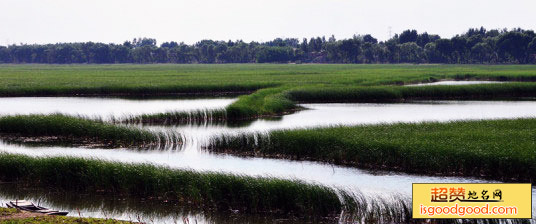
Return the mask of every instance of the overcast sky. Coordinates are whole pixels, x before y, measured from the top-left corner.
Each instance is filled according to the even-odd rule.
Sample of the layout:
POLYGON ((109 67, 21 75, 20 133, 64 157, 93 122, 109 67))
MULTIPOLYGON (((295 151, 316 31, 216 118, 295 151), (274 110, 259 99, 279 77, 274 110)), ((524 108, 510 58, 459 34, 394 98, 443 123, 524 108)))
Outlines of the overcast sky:
POLYGON ((470 27, 503 28, 513 28, 517 27, 536 30, 536 0, 347 0, 155 0, 149 1, 127 0, 0 0, 0 45, 26 43, 45 43, 89 41, 111 43, 119 43, 137 37, 149 37, 156 38, 159 44, 166 41, 174 41, 192 43, 204 39, 258 41, 265 41, 278 37, 298 37, 329 36, 333 34, 338 38, 347 38, 355 34, 371 34, 381 40, 389 39, 389 26, 393 35, 407 29, 414 29, 447 37, 464 32, 470 27))

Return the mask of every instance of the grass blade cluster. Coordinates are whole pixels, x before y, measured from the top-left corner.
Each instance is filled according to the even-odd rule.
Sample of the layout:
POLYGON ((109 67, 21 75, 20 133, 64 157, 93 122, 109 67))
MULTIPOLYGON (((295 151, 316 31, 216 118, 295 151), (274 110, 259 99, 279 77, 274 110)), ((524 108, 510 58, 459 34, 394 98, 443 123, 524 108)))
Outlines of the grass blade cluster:
POLYGON ((321 128, 306 130, 289 130, 275 131, 265 135, 246 134, 239 136, 222 137, 215 139, 210 149, 217 152, 222 151, 240 154, 296 159, 314 160, 380 170, 389 170, 436 175, 457 175, 483 177, 508 181, 512 180, 533 182, 536 178, 536 155, 533 151, 536 147, 536 119, 516 119, 508 120, 460 121, 445 123, 388 124, 364 126, 321 128))
POLYGON ((296 108, 296 105, 288 97, 286 91, 289 87, 280 87, 278 88, 273 88, 263 89, 249 95, 242 96, 235 102, 226 108, 228 119, 235 120, 250 119, 268 115, 282 114, 296 108))
POLYGON ((519 97, 536 97, 536 83, 502 83, 500 84, 453 85, 417 86, 374 86, 370 87, 330 86, 313 86, 296 88, 288 91, 288 95, 291 100, 305 103, 320 102, 388 102, 421 99, 485 99, 519 97))
POLYGON ((307 103, 322 102, 400 102, 406 100, 439 99, 443 100, 450 99, 481 99, 479 100, 503 98, 536 97, 536 83, 503 83, 498 84, 457 85, 447 86, 436 85, 432 86, 371 86, 367 87, 359 86, 333 86, 317 85, 301 87, 284 87, 263 89, 249 95, 241 96, 237 101, 226 108, 227 112, 227 116, 229 120, 242 120, 285 113, 297 109, 296 102, 307 103))
POLYGON ((0 117, 0 133, 2 133, 2 137, 13 140, 29 138, 35 138, 39 141, 44 140, 48 137, 58 138, 53 141, 76 143, 85 143, 90 144, 97 143, 112 146, 130 146, 135 145, 137 146, 155 144, 163 140, 164 136, 144 130, 104 123, 103 122, 68 116, 57 114, 51 115, 23 115, 0 117))
POLYGON ((182 124, 193 124, 216 123, 224 123, 227 119, 227 115, 226 110, 222 109, 217 110, 205 110, 185 111, 169 112, 154 114, 145 114, 137 116, 129 117, 124 119, 112 121, 115 123, 142 124, 175 124, 173 125, 182 124))
POLYGON ((64 157, 37 158, 21 155, 5 154, 0 154, 0 180, 8 182, 14 181, 33 185, 46 187, 50 189, 71 190, 82 192, 105 192, 110 194, 151 198, 159 198, 165 200, 175 200, 187 204, 226 211, 230 209, 237 210, 244 213, 263 213, 261 212, 319 216, 335 216, 339 214, 343 206, 335 190, 330 188, 298 181, 285 180, 270 178, 259 178, 217 173, 203 173, 185 170, 177 170, 145 164, 130 164, 64 157))

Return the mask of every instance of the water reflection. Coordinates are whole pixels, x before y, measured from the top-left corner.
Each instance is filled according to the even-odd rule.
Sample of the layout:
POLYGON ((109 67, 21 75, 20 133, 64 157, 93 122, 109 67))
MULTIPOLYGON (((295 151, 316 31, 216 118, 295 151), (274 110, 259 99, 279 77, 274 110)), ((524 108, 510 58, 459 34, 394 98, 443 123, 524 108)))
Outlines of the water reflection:
MULTIPOLYGON (((317 127, 322 126, 345 125, 373 124, 403 122, 447 121, 458 120, 495 119, 536 117, 536 101, 413 101, 405 103, 338 103, 316 104, 300 104, 306 109, 295 113, 274 118, 268 119, 261 119, 246 123, 231 126, 215 125, 217 129, 240 127, 244 130, 251 131, 264 131, 280 129, 293 129, 317 127)), ((195 125, 183 125, 175 127, 181 129, 212 128, 211 126, 195 125)))
MULTIPOLYGON (((78 192, 55 192, 45 191, 39 188, 27 188, 13 184, 0 183, 0 204, 4 205, 9 201, 17 199, 22 200, 27 200, 45 207, 69 212, 68 216, 79 217, 110 218, 129 221, 148 223, 258 223, 274 223, 268 220, 275 220, 281 217, 265 216, 256 216, 222 212, 206 211, 190 206, 184 206, 172 201, 163 202, 156 200, 122 197, 117 197, 95 194, 81 194, 78 192)), ((293 223, 299 223, 298 220, 287 220, 293 223)))
POLYGON ((458 80, 443 80, 445 81, 440 81, 427 83, 423 83, 404 85, 407 86, 422 86, 441 85, 463 85, 482 84, 489 84, 500 83, 504 83, 504 81, 476 81, 458 80))
POLYGON ((209 110, 222 109, 237 99, 231 98, 188 99, 178 99, 174 98, 162 99, 134 99, 114 98, 92 97, 6 97, 0 99, 0 116, 11 115, 43 114, 60 113, 70 115, 109 120, 113 119, 118 120, 127 117, 145 114, 163 113, 173 111, 209 110))

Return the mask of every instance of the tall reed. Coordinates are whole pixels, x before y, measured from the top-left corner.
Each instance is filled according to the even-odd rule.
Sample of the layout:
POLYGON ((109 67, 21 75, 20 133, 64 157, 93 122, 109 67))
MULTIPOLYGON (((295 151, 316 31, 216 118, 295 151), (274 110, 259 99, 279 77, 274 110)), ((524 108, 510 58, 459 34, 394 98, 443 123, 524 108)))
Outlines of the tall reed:
POLYGON ((187 170, 177 170, 146 164, 129 164, 77 158, 59 157, 41 158, 1 153, 0 158, 0 181, 14 181, 30 185, 46 187, 50 189, 71 190, 82 192, 98 192, 118 195, 178 201, 191 206, 200 206, 225 211, 230 209, 237 210, 243 213, 274 213, 319 216, 337 216, 343 207, 343 203, 339 199, 336 190, 322 186, 303 182, 270 178, 251 177, 236 175, 209 172, 205 173, 187 170))
POLYGON ((536 155, 533 151, 536 147, 536 119, 516 119, 508 120, 459 121, 443 123, 432 122, 428 123, 409 123, 343 127, 317 128, 306 130, 289 130, 273 131, 266 135, 245 134, 237 136, 225 136, 215 139, 213 144, 209 149, 216 152, 223 151, 229 153, 303 160, 314 160, 379 170, 391 170, 434 175, 452 175, 473 176, 508 181, 528 181, 533 182, 536 178, 536 155))
POLYGON ((154 144, 166 139, 165 136, 140 129, 110 124, 98 121, 58 114, 50 115, 21 115, 0 117, 0 133, 2 133, 4 138, 14 137, 15 138, 32 138, 55 137, 60 142, 85 143, 91 144, 96 143, 101 143, 112 146, 124 146, 154 144))

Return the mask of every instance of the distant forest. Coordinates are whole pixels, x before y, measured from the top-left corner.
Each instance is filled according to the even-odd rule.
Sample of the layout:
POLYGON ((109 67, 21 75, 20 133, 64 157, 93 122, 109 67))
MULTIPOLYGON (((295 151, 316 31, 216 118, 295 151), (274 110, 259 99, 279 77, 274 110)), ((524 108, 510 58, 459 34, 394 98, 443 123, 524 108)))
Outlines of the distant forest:
POLYGON ((300 40, 296 38, 276 39, 266 42, 223 41, 203 40, 191 45, 175 42, 166 42, 158 46, 156 39, 146 38, 137 38, 132 41, 127 41, 122 44, 110 44, 89 42, 81 43, 64 43, 37 45, 30 45, 26 44, 5 46, 0 46, 0 63, 53 63, 57 64, 80 63, 441 63, 464 64, 468 63, 489 64, 523 64, 536 63, 536 36, 534 31, 521 29, 505 30, 479 28, 469 29, 466 33, 446 39, 439 36, 426 33, 419 33, 415 30, 407 30, 386 41, 379 41, 371 35, 356 35, 348 39, 337 40, 334 36, 328 38, 318 37, 300 40))

